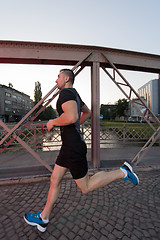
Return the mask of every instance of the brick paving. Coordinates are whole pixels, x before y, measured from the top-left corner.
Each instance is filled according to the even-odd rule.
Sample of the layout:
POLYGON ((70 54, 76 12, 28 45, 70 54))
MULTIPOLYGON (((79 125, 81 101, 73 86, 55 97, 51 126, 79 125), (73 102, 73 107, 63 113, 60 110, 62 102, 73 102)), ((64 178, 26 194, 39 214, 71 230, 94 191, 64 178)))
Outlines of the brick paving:
POLYGON ((32 227, 26 224, 23 218, 23 214, 29 211, 34 212, 41 211, 45 203, 49 187, 49 181, 34 183, 16 184, 4 186, 0 186, 0 239, 25 240, 29 239, 32 240, 44 239, 51 240, 106 240, 115 240, 119 239, 126 240, 160 240, 160 170, 153 170, 151 171, 139 171, 138 174, 140 178, 140 184, 135 187, 131 183, 120 181, 114 182, 107 186, 85 195, 82 194, 74 182, 71 178, 67 178, 62 181, 62 187, 60 195, 52 212, 50 222, 45 233, 39 232, 36 227, 32 227))

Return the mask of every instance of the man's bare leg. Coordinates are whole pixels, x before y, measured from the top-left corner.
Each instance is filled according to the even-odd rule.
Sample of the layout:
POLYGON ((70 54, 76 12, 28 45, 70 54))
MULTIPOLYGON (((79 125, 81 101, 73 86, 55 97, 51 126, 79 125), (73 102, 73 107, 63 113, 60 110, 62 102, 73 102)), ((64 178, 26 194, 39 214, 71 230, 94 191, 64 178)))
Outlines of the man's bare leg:
POLYGON ((43 211, 41 213, 42 218, 45 219, 49 219, 51 211, 52 211, 53 206, 57 199, 59 195, 61 186, 61 182, 66 172, 67 172, 67 168, 62 167, 55 164, 55 166, 51 176, 50 187, 48 194, 47 201, 43 211))
MULTIPOLYGON (((138 177, 133 170, 132 166, 127 162, 124 162, 123 166, 121 166, 119 170, 117 170, 109 172, 104 172, 104 171, 96 173, 96 174, 89 178, 88 174, 84 177, 80 179, 75 180, 78 186, 84 194, 85 194, 94 190, 98 188, 103 187, 107 185, 116 180, 123 178, 124 181, 130 181, 135 185, 139 184, 139 179, 138 177)), ((29 213, 25 213, 24 218, 24 219, 28 224, 32 226, 36 226, 38 230, 42 232, 46 231, 47 226, 49 222, 50 213, 51 213, 53 206, 59 195, 61 183, 61 181, 63 177, 67 170, 66 168, 61 167, 57 165, 55 165, 55 167, 51 177, 51 182, 49 191, 46 205, 41 215, 39 211, 37 214, 29 213)))
POLYGON ((77 185, 84 194, 85 194, 92 191, 105 186, 116 180, 120 179, 125 177, 125 174, 119 169, 117 170, 116 170, 108 172, 101 171, 95 174, 91 177, 88 176, 88 174, 84 177, 80 179, 76 180, 75 181, 77 185))

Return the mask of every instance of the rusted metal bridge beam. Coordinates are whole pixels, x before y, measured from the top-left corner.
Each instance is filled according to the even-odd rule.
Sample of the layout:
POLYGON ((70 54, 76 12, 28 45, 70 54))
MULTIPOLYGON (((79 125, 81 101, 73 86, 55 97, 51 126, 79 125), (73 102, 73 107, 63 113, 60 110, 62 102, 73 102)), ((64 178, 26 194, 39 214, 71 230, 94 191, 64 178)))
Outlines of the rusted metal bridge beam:
MULTIPOLYGON (((67 44, 41 43, 30 42, 8 41, 0 41, 0 63, 30 64, 70 65, 74 66, 73 69, 75 71, 75 75, 77 75, 82 71, 85 66, 91 66, 91 84, 92 94, 91 98, 92 102, 92 151, 93 165, 97 168, 100 158, 100 147, 99 140, 100 142, 99 117, 99 107, 100 103, 99 98, 100 95, 99 90, 99 68, 102 67, 103 69, 110 68, 114 68, 114 74, 119 69, 128 70, 149 72, 154 73, 160 73, 160 55, 142 53, 130 51, 107 48, 94 46, 75 45, 67 44), (111 62, 106 60, 106 55, 113 60, 111 62)), ((121 75, 125 83, 120 83, 115 80, 115 75, 111 78, 121 90, 123 85, 130 88, 130 92, 128 98, 131 100, 132 93, 136 93, 121 75)), ((20 121, 12 130, 8 130, 9 133, 2 139, 0 143, 2 143, 20 126, 22 122, 20 121)), ((159 137, 159 128, 156 134, 152 138, 152 143, 159 137)), ((156 117, 154 117, 159 125, 159 120, 157 121, 156 117)), ((155 130, 153 125, 150 124, 153 129, 155 130)), ((24 117, 28 118, 28 115, 24 117)), ((38 103, 39 105, 42 103, 38 103)))
POLYGON ((79 60, 85 58, 86 54, 91 52, 95 52, 90 59, 85 60, 85 66, 92 66, 93 61, 99 62, 101 66, 106 67, 111 67, 106 62, 101 53, 107 53, 112 59, 115 66, 119 69, 138 71, 157 73, 160 73, 160 55, 150 54, 131 51, 122 50, 110 48, 91 46, 67 44, 43 43, 33 42, 11 41, 0 41, 0 63, 9 63, 26 64, 65 65, 69 65, 74 66, 79 60))
POLYGON ((100 64, 97 62, 93 62, 93 66, 91 68, 91 89, 92 93, 91 98, 91 105, 92 119, 91 117, 92 123, 91 125, 92 129, 92 158, 91 156, 93 166, 97 168, 99 168, 98 167, 100 160, 100 107, 99 109, 100 103, 100 85, 99 81, 100 73, 100 64))
MULTIPOLYGON (((31 117, 31 121, 29 121, 26 123, 25 123, 24 127, 28 126, 45 108, 54 98, 58 95, 59 91, 57 88, 57 85, 55 85, 45 96, 45 97, 38 102, 20 121, 10 130, 1 120, 0 122, 0 126, 2 126, 8 133, 1 139, 0 143, 1 147, 0 152, 1 153, 16 139, 30 154, 42 164, 51 172, 52 172, 52 170, 50 166, 44 162, 36 152, 32 149, 18 136, 19 134, 20 135, 22 131, 21 128, 18 132, 18 135, 16 133, 15 135, 15 133, 19 126, 20 127, 37 108, 55 91, 56 91, 51 98, 47 100, 47 101, 41 108, 38 112, 31 117), (12 138, 3 146, 4 141, 8 139, 7 138, 11 136, 12 134, 12 138)), ((78 74, 83 67, 81 69, 81 64, 92 55, 92 53, 88 53, 90 54, 85 55, 85 57, 79 60, 76 65, 71 69, 76 72, 76 76, 78 74), (80 71, 79 69, 80 66, 80 71)))
POLYGON ((154 131, 153 135, 150 138, 147 142, 141 149, 131 162, 134 162, 136 166, 141 159, 143 155, 147 153, 147 152, 153 145, 160 136, 160 122, 158 118, 155 115, 148 107, 143 101, 138 94, 129 83, 125 78, 119 71, 113 63, 109 55, 107 54, 102 54, 106 60, 111 66, 113 69, 113 77, 103 66, 103 69, 111 79, 122 92, 132 104, 134 104, 134 107, 138 110, 141 115, 147 122, 154 131), (137 105, 139 105, 144 106, 146 110, 145 112, 149 112, 157 125, 158 125, 158 129, 156 129, 154 125, 144 116, 137 105), (134 94, 139 101, 135 105, 134 103, 131 97, 133 97, 132 94, 134 94), (121 81, 117 81, 116 78, 116 74, 114 73, 117 73, 121 79, 121 81), (129 92, 129 94, 121 87, 124 86, 128 88, 129 92))

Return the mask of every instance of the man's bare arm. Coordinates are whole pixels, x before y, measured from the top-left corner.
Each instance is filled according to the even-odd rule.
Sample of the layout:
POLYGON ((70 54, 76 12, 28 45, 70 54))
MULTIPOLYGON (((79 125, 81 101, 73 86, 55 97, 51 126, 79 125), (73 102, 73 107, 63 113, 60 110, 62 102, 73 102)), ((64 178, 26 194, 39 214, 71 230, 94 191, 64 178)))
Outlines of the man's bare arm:
POLYGON ((49 121, 47 124, 47 128, 49 132, 53 127, 54 126, 64 126, 69 125, 75 123, 78 119, 78 114, 77 105, 76 101, 72 100, 71 100, 69 101, 68 101, 62 104, 63 113, 57 118, 50 120, 49 121))
POLYGON ((91 113, 90 109, 88 108, 86 104, 84 104, 82 108, 82 114, 80 120, 80 124, 84 123, 89 117, 90 117, 91 113))

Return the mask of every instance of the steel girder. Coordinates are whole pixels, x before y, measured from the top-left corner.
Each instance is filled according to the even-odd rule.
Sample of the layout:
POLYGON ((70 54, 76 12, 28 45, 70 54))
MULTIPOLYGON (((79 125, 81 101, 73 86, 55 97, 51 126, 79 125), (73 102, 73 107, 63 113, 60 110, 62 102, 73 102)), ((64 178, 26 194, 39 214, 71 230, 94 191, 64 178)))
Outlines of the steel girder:
POLYGON ((35 42, 11 41, 0 41, 0 63, 23 64, 32 64, 55 65, 68 65, 72 66, 76 65, 79 60, 85 58, 85 56, 91 52, 95 52, 93 53, 91 58, 87 59, 84 63, 85 66, 92 66, 93 62, 99 62, 101 66, 106 67, 110 67, 110 66, 103 57, 101 53, 105 53, 109 55, 113 60, 114 65, 119 69, 137 71, 149 72, 156 73, 160 73, 160 55, 144 53, 137 52, 104 47, 92 46, 80 45, 66 44, 62 44, 35 42))
MULTIPOLYGON (((0 63, 32 64, 69 65, 75 65, 73 69, 76 76, 82 71, 85 66, 91 66, 92 111, 92 161, 94 166, 97 167, 100 159, 100 151, 99 138, 100 134, 99 123, 99 69, 101 67, 128 99, 133 103, 131 97, 133 93, 135 94, 140 101, 140 104, 144 106, 150 113, 159 126, 159 120, 153 114, 139 97, 131 86, 118 70, 119 69, 140 71, 156 73, 160 73, 160 55, 141 53, 130 51, 122 50, 93 46, 89 46, 65 44, 39 43, 10 41, 0 41, 0 63), (122 83, 115 80, 115 72, 118 73, 122 80, 122 83), (129 94, 128 94, 123 90, 122 85, 130 89, 129 94), (108 72, 106 68, 113 68, 113 76, 108 72)), ((43 101, 38 103, 34 110, 32 109, 14 128, 10 130, 0 121, 0 125, 4 127, 8 132, 5 137, 0 142, 2 145, 1 153, 8 145, 4 146, 3 143, 9 136, 13 135, 14 137, 7 143, 9 144, 15 138, 17 138, 21 131, 16 132, 16 130, 33 112, 36 108, 42 104, 43 101)), ((146 119, 148 123, 155 132, 151 138, 133 160, 135 164, 139 161, 141 153, 145 153, 147 148, 152 145, 159 137, 159 128, 157 129, 146 119)), ((54 94, 43 107, 43 110, 54 98, 54 94)), ((41 108, 31 119, 35 119, 42 110, 41 108)), ((28 126, 29 122, 22 127, 28 126)), ((48 96, 53 92, 51 90, 48 96)), ((136 108, 138 110, 136 102, 136 108)))
POLYGON ((144 155, 157 140, 160 136, 160 122, 159 120, 151 110, 151 109, 147 107, 147 106, 134 89, 130 84, 120 72, 113 63, 111 59, 107 54, 103 54, 103 55, 106 60, 111 66, 113 69, 113 76, 103 67, 104 72, 105 72, 116 85, 133 105, 138 110, 140 114, 146 121, 154 131, 153 135, 150 138, 145 145, 141 149, 138 153, 133 159, 132 161, 136 166, 138 163, 144 155), (154 125, 144 116, 146 115, 142 113, 140 109, 137 105, 145 106, 143 107, 147 110, 145 110, 145 114, 148 111, 152 117, 152 118, 159 127, 156 129, 154 125), (132 101, 132 97, 133 93, 139 101, 136 102, 136 104, 132 101), (121 82, 116 80, 116 74, 114 73, 117 73, 119 77, 120 77, 122 81, 121 82), (128 88, 129 92, 128 94, 126 91, 121 87, 124 86, 128 88))
MULTIPOLYGON (((20 135, 25 127, 29 126, 30 125, 32 121, 34 121, 37 116, 43 111, 54 98, 58 95, 59 91, 57 88, 57 85, 55 85, 45 96, 45 97, 38 102, 19 122, 11 129, 10 129, 1 121, 0 120, 0 124, 8 133, 1 139, 0 143, 1 147, 0 152, 1 153, 15 140, 16 140, 36 159, 43 165, 51 172, 52 172, 52 168, 41 159, 39 155, 22 140, 18 135, 20 135), (44 104, 44 101, 55 91, 56 91, 50 99, 48 99, 46 103, 42 106, 40 110, 31 117, 31 120, 27 121, 28 122, 24 124, 21 129, 19 129, 16 133, 16 131, 30 116, 43 102, 44 104), (11 136, 13 137, 5 144, 3 144, 5 140, 10 137, 11 136)), ((83 68, 83 65, 81 68, 81 64, 88 58, 93 54, 91 53, 89 53, 75 65, 72 69, 75 73, 76 76, 83 68)))

